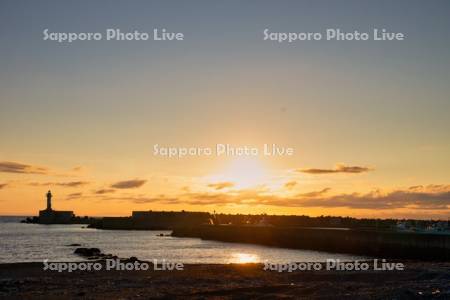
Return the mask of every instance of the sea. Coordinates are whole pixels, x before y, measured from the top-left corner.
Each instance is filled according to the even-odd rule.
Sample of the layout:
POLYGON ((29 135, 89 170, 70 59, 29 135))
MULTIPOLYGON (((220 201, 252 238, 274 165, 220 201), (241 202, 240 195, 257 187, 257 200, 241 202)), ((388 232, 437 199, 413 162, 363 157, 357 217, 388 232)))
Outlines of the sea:
POLYGON ((136 257, 141 260, 153 261, 155 259, 160 261, 202 264, 259 263, 322 262, 331 259, 338 259, 346 261, 362 260, 366 257, 306 250, 286 249, 239 243, 228 243, 204 240, 196 238, 181 238, 168 236, 171 231, 136 231, 91 229, 83 225, 48 225, 19 223, 27 217, 0 217, 0 263, 35 262, 42 262, 46 259, 50 262, 62 262, 81 261, 86 260, 73 252, 78 247, 71 244, 79 244, 83 247, 99 248, 103 253, 115 255, 122 258, 136 257))

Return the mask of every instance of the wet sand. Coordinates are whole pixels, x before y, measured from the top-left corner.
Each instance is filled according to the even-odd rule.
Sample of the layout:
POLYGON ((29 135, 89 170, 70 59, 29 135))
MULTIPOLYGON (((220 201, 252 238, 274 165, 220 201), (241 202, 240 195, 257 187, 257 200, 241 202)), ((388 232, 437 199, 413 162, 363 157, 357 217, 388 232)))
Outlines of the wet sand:
POLYGON ((276 298, 297 299, 340 299, 344 298, 367 299, 450 299, 450 262, 425 262, 403 261, 406 270, 385 272, 375 271, 299 271, 290 273, 286 272, 264 271, 262 264, 202 265, 185 265, 183 271, 156 271, 152 269, 147 271, 76 271, 72 273, 51 271, 43 271, 43 263, 28 263, 0 264, 0 299, 152 299, 270 299, 276 298))

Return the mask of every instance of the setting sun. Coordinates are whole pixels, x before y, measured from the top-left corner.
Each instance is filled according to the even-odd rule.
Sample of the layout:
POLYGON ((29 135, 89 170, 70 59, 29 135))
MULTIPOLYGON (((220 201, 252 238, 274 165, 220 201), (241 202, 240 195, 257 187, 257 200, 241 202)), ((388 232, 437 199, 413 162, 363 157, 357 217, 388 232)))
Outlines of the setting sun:
POLYGON ((217 179, 217 180, 231 182, 233 183, 235 187, 240 189, 253 187, 265 184, 269 178, 269 172, 262 162, 256 157, 241 157, 235 159, 229 163, 221 174, 213 177, 217 179))

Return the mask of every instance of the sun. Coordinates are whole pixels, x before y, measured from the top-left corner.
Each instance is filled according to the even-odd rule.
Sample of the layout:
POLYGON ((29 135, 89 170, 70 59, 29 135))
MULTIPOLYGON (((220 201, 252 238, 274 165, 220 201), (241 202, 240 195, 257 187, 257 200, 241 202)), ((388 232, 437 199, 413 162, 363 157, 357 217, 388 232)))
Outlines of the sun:
POLYGON ((265 184, 268 180, 268 176, 269 177, 267 168, 264 165, 257 157, 240 157, 233 160, 226 166, 224 170, 217 178, 217 180, 231 182, 233 183, 235 188, 249 188, 265 184))

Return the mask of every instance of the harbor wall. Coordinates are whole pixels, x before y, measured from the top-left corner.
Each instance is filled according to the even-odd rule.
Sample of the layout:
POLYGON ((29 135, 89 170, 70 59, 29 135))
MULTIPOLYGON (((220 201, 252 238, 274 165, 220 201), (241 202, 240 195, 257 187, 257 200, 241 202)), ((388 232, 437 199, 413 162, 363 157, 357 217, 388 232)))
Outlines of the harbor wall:
POLYGON ((247 243, 286 248, 315 250, 336 253, 344 253, 387 258, 419 259, 428 260, 450 260, 450 235, 446 234, 419 233, 409 232, 382 231, 347 229, 317 228, 256 226, 210 225, 199 225, 201 226, 179 227, 174 229, 172 235, 176 237, 195 237, 207 240, 213 240, 227 242, 247 243))

